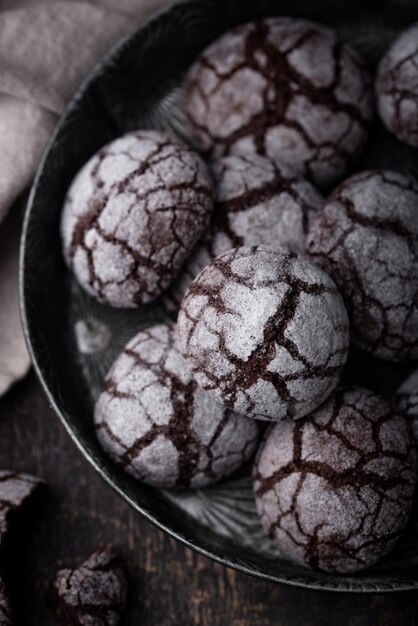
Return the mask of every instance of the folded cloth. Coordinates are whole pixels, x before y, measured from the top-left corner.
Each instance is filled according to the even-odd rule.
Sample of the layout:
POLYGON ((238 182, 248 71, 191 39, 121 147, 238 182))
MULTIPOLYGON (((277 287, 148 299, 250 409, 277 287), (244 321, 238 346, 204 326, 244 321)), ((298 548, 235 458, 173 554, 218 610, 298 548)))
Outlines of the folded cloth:
MULTIPOLYGON (((101 0, 85 2, 50 0, 0 0, 0 221, 4 219, 11 207, 30 184, 49 136, 59 116, 63 111, 68 100, 84 76, 119 38, 134 28, 138 21, 163 4, 167 0, 101 0)), ((5 222, 0 228, 0 394, 28 371, 29 363, 19 323, 17 296, 17 237, 9 238, 5 222)))
POLYGON ((0 395, 6 392, 14 381, 22 377, 28 371, 30 360, 25 345, 18 312, 18 284, 17 279, 19 255, 19 243, 23 210, 21 201, 13 209, 5 220, 0 229, 0 367, 0 395))

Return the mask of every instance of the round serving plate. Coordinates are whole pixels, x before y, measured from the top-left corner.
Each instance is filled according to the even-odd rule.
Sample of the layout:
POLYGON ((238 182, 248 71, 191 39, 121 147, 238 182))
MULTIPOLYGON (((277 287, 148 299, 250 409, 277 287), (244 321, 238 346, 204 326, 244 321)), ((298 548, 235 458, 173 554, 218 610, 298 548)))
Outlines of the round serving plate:
MULTIPOLYGON (((181 110, 182 84, 185 73, 199 52, 220 35, 239 23, 265 16, 290 15, 322 21, 335 27, 362 52, 372 70, 383 51, 397 32, 418 19, 418 5, 415 0, 398 0, 371 3, 342 0, 291 1, 197 0, 172 5, 156 15, 117 45, 89 76, 73 98, 55 131, 40 165, 28 204, 21 249, 20 281, 23 324, 36 371, 52 405, 75 443, 101 476, 136 510, 159 527, 189 547, 228 566, 265 579, 313 589, 340 591, 382 592, 418 588, 418 512, 412 516, 407 532, 392 554, 376 567, 353 576, 337 576, 308 570, 284 560, 265 536, 258 521, 252 496, 249 466, 223 483, 201 490, 170 492, 153 489, 132 479, 108 460, 96 440, 92 418, 94 402, 105 374, 126 341, 139 329, 162 319, 164 312, 160 303, 135 311, 118 310, 99 305, 80 289, 65 267, 60 246, 59 219, 65 193, 76 172, 101 146, 127 131, 140 128, 165 128, 188 140, 181 110)), ((387 167, 414 174, 418 171, 416 151, 401 145, 376 123, 370 144, 358 168, 387 167)), ((396 367, 352 354, 351 369, 345 374, 353 381, 390 394, 409 368, 396 367)))

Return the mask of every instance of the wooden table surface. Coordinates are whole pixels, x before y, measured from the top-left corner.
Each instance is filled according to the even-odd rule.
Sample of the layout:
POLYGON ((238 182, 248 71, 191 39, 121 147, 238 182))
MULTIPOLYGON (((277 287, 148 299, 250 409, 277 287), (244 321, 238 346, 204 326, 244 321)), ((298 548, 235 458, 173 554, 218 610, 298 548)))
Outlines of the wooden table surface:
POLYGON ((418 624, 418 592, 383 595, 341 595, 300 590, 259 581, 223 567, 197 555, 166 536, 136 514, 96 474, 73 444, 49 406, 35 375, 31 373, 26 379, 14 387, 0 402, 0 467, 33 473, 47 479, 49 487, 42 497, 23 515, 9 537, 8 547, 3 557, 15 607, 17 624, 47 626, 56 623, 45 602, 45 590, 51 577, 58 568, 75 565, 90 551, 103 542, 113 542, 123 555, 129 571, 129 604, 122 623, 126 626, 185 626, 196 624, 207 626, 300 626, 356 625, 391 626, 395 624, 406 626, 418 624))

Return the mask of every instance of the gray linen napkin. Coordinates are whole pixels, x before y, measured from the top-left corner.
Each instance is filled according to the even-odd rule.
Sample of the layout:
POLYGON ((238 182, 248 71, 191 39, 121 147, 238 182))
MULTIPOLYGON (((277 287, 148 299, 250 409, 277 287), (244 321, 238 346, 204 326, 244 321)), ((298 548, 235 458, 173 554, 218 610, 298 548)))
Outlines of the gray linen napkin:
MULTIPOLYGON (((101 0, 84 2, 51 0, 0 0, 0 221, 4 220, 12 205, 14 214, 20 196, 29 187, 47 141, 58 118, 76 87, 92 67, 120 37, 134 28, 139 21, 167 0, 101 0)), ((30 364, 19 323, 17 284, 17 271, 19 220, 12 214, 0 227, 0 394, 4 393, 12 383, 26 374, 30 364)))

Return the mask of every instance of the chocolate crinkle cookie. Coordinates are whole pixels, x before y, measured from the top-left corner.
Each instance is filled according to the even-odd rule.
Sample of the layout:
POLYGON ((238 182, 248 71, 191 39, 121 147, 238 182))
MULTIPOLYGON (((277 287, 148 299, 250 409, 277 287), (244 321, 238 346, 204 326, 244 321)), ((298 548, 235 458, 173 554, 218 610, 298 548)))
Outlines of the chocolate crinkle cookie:
POLYGON ((413 146, 418 147, 418 22, 399 35, 382 58, 379 64, 376 85, 376 90, 378 111, 385 126, 402 141, 413 146))
POLYGON ((112 546, 106 545, 100 547, 88 556, 79 567, 73 570, 69 569, 60 570, 51 584, 48 595, 48 600, 61 626, 115 626, 119 623, 121 614, 125 606, 127 590, 126 576, 121 561, 115 552, 112 546))
POLYGON ((138 333, 128 344, 115 362, 105 380, 103 390, 95 406, 95 423, 98 438, 102 446, 115 461, 136 478, 155 486, 170 488, 200 487, 217 481, 230 474, 251 457, 258 442, 258 428, 255 422, 228 410, 201 390, 191 376, 177 346, 174 328, 171 324, 160 324, 138 333))
POLYGON ((365 143, 372 114, 372 97, 371 82, 362 60, 352 48, 339 40, 335 31, 314 22, 289 18, 272 18, 246 24, 228 32, 203 52, 189 73, 186 83, 186 110, 193 135, 198 147, 217 157, 230 153, 258 153, 291 166, 297 174, 310 179, 322 188, 328 188, 345 174, 347 166, 357 155, 365 143))
POLYGON ((7 533, 12 516, 23 506, 33 493, 46 483, 40 479, 30 475, 4 470, 0 472, 0 547, 3 542, 7 533))
POLYGON ((339 287, 344 298, 351 320, 354 341, 367 352, 387 360, 400 361, 418 358, 418 185, 401 174, 389 171, 378 170, 364 172, 351 177, 335 190, 314 219, 307 240, 307 251, 313 260, 321 265, 333 278, 339 287))
POLYGON ((164 301, 167 309, 173 313, 177 313, 183 297, 193 279, 216 257, 232 248, 248 245, 284 246, 293 252, 304 253, 306 236, 313 217, 323 203, 323 198, 308 181, 296 177, 287 167, 275 165, 269 158, 251 155, 232 155, 221 158, 212 164, 212 170, 215 186, 215 206, 210 226, 198 244, 177 278, 165 294, 164 301))
POLYGON ((307 418, 298 421, 288 420, 280 422, 270 430, 260 448, 254 467, 254 488, 257 507, 263 526, 284 556, 306 566, 332 572, 345 573, 358 571, 375 563, 390 551, 400 536, 406 524, 411 507, 416 478, 416 447, 405 418, 397 414, 387 401, 371 392, 359 389, 340 390, 307 418))
POLYGON ((418 443, 418 369, 409 375, 406 379, 400 386, 395 395, 395 403, 400 412, 406 416, 411 425, 416 442, 418 443))
POLYGON ((347 356, 348 344, 348 319, 342 299, 333 281, 318 267, 310 261, 286 250, 257 247, 243 247, 228 252, 218 257, 194 280, 185 296, 180 310, 177 329, 180 349, 197 383, 212 396, 239 413, 259 418, 276 420, 286 417, 301 417, 316 408, 335 388, 347 356))
POLYGON ((133 308, 153 300, 164 291, 176 275, 207 225, 213 208, 212 185, 207 169, 200 157, 189 148, 164 133, 144 130, 130 133, 103 147, 82 169, 72 183, 65 199, 61 222, 61 231, 66 261, 82 287, 101 302, 117 307, 133 308))
POLYGON ((8 596, 5 585, 2 579, 0 577, 0 626, 11 626, 13 622, 11 609, 8 596))

